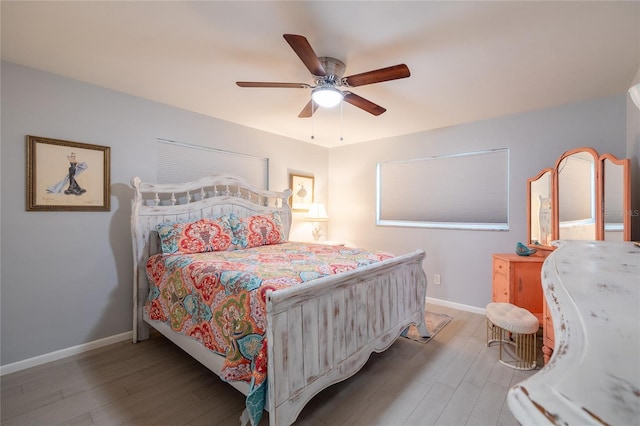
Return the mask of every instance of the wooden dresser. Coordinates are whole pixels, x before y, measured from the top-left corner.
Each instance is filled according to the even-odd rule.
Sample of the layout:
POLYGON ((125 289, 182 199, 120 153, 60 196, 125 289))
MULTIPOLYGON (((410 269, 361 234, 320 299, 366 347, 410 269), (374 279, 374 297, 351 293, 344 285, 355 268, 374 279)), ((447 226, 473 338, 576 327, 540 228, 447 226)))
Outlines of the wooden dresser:
POLYGON ((530 256, 519 256, 515 254, 493 254, 493 269, 492 302, 506 302, 526 309, 537 317, 542 327, 544 323, 543 314, 543 296, 541 282, 541 271, 545 256, 538 255, 530 256))

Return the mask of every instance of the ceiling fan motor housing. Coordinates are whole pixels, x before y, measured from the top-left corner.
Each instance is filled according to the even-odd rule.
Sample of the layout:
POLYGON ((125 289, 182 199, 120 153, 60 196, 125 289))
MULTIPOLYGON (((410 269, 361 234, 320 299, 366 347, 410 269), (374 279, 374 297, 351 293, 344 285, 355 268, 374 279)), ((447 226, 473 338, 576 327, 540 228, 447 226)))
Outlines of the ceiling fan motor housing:
POLYGON ((318 58, 327 75, 323 77, 328 77, 332 76, 334 81, 340 80, 344 74, 345 67, 344 62, 340 61, 335 58, 331 58, 327 56, 322 56, 318 58))

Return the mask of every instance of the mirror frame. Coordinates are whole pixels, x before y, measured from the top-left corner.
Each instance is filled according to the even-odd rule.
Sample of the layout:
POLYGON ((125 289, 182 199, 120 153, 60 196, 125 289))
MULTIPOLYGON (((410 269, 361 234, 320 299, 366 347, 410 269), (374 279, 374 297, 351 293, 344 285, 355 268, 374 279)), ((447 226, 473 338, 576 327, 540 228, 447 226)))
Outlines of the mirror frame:
POLYGON ((630 159, 619 159, 611 153, 600 155, 595 149, 588 147, 581 147, 564 152, 557 160, 553 169, 546 168, 541 170, 536 176, 527 180, 527 241, 529 247, 545 250, 554 250, 556 246, 548 246, 532 243, 531 238, 531 183, 536 181, 542 177, 544 173, 551 171, 551 187, 552 211, 551 218, 552 240, 559 240, 559 198, 558 181, 559 167, 562 161, 567 157, 577 153, 586 152, 594 156, 594 188, 596 240, 603 240, 605 235, 604 205, 605 193, 604 179, 606 178, 604 169, 606 160, 623 167, 623 206, 624 210, 623 219, 623 241, 631 241, 631 192, 630 159))
POLYGON ((600 189, 600 175, 599 154, 595 149, 587 147, 581 147, 564 152, 558 159, 555 164, 553 176, 554 180, 553 187, 552 218, 553 239, 556 240, 560 239, 560 197, 561 195, 559 190, 560 166, 565 159, 575 154, 586 153, 590 154, 593 158, 593 179, 592 186, 594 194, 592 194, 595 205, 594 216, 595 214, 595 240, 602 240, 604 232, 601 210, 602 206, 602 199, 600 189))
MULTIPOLYGON (((541 244, 536 244, 531 240, 532 232, 532 202, 531 198, 532 192, 531 190, 532 184, 542 178, 544 174, 549 173, 550 197, 553 204, 553 199, 554 187, 553 180, 554 170, 550 168, 544 168, 536 176, 527 180, 527 233, 528 237, 527 239, 529 247, 545 250, 553 250, 555 247, 541 244)), ((553 208, 552 206, 551 221, 553 224, 553 208)), ((553 226, 551 226, 552 237, 553 235, 553 226)))
POLYGON ((605 181, 606 177, 605 170, 605 160, 609 160, 612 164, 623 167, 623 215, 623 241, 631 241, 631 193, 630 158, 620 159, 609 153, 599 156, 600 177, 598 191, 601 197, 601 202, 602 232, 602 239, 605 238, 605 221, 604 217, 606 208, 605 201, 605 181))

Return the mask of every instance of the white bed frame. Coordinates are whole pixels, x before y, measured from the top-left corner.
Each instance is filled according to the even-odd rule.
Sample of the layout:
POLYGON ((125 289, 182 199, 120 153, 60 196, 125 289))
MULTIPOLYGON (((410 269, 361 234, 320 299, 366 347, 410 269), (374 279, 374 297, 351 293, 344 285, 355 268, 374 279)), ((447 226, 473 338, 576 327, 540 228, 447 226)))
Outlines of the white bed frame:
MULTIPOLYGON (((426 277, 421 265, 426 253, 420 250, 344 273, 326 277, 274 292, 267 292, 268 392, 266 404, 270 426, 290 425, 313 396, 329 386, 353 375, 362 368, 372 352, 381 352, 388 348, 409 325, 416 325, 422 335, 429 336, 424 320, 424 308, 426 293, 426 277)), ((292 191, 277 192, 261 190, 242 179, 231 175, 213 175, 190 182, 177 184, 144 184, 137 176, 130 181, 135 190, 131 221, 134 261, 133 292, 133 342, 149 338, 149 325, 165 336, 215 373, 220 374, 224 359, 188 337, 175 333, 164 323, 151 320, 144 314, 144 305, 149 289, 145 268, 149 256, 160 251, 155 225, 165 221, 188 221, 232 212, 241 217, 275 211, 281 212, 286 233, 290 230, 292 215, 287 201, 292 191)), ((242 382, 229 383, 246 395, 250 385, 242 382)), ((249 423, 246 409, 239 420, 243 424, 249 423)))

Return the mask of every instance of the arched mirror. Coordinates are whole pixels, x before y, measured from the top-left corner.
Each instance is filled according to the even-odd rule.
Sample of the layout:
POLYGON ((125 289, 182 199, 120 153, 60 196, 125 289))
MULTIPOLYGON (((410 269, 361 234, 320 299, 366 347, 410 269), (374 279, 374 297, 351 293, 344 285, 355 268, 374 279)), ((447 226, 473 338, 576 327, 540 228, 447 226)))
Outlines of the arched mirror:
POLYGON ((596 240, 629 241, 631 237, 631 194, 630 159, 619 159, 611 154, 600 155, 592 148, 584 147, 565 152, 556 162, 554 169, 544 169, 535 177, 527 180, 528 241, 530 246, 553 251, 552 240, 596 240))
POLYGON ((629 173, 630 159, 624 159, 620 160, 610 154, 605 154, 600 157, 601 165, 601 176, 602 212, 604 232, 603 239, 610 241, 630 241, 630 177, 629 173))
POLYGON ((597 206, 601 206, 597 189, 596 166, 598 159, 598 155, 596 151, 590 148, 580 148, 575 150, 569 151, 562 155, 556 164, 555 172, 556 186, 554 207, 557 220, 554 224, 556 228, 555 239, 566 240, 594 240, 601 239, 601 233, 596 214, 597 206))
POLYGON ((552 193, 552 169, 548 168, 543 170, 535 177, 528 180, 527 189, 527 199, 528 225, 529 245, 535 247, 552 249, 551 245, 552 237, 552 193))

